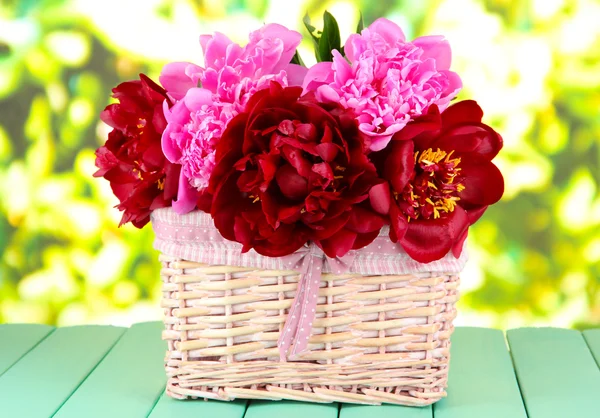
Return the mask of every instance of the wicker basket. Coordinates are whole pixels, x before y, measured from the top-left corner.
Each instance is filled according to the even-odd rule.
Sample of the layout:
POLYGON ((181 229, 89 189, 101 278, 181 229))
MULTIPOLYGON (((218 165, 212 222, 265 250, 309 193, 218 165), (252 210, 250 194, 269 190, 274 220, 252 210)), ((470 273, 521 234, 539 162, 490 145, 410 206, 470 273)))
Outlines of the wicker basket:
POLYGON ((277 342, 295 296, 300 277, 299 271, 198 263, 198 251, 189 248, 195 244, 180 238, 159 233, 165 222, 193 232, 199 217, 177 216, 163 209, 152 216, 157 239, 155 246, 161 250, 165 331, 162 336, 168 343, 166 366, 168 378, 167 393, 174 398, 206 398, 224 400, 239 398, 279 400, 286 399, 314 402, 341 402, 371 404, 388 403, 411 405, 428 405, 444 397, 448 373, 450 337, 456 312, 458 278, 455 270, 462 268, 464 260, 459 260, 451 272, 434 272, 445 264, 421 265, 418 272, 406 274, 364 275, 353 273, 341 274, 325 273, 321 275, 315 316, 307 349, 289 361, 280 361, 277 342))

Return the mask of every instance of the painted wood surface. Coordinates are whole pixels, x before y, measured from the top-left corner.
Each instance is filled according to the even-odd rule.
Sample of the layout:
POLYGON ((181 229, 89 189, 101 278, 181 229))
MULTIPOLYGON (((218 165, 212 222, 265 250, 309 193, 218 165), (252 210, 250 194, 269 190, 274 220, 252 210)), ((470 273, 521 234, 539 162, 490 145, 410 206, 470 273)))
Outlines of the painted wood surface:
POLYGON ((550 328, 524 328, 507 331, 507 337, 520 387, 529 418, 600 417, 600 372, 582 334, 574 330, 550 328))
POLYGON ((343 404, 312 404, 289 401, 245 401, 223 402, 195 400, 174 400, 163 394, 166 379, 162 363, 166 346, 161 339, 162 322, 136 324, 129 329, 105 326, 82 326, 56 329, 43 325, 8 324, 0 326, 0 417, 57 418, 132 418, 139 417, 162 418, 210 417, 229 418, 400 418, 552 418, 600 416, 600 329, 583 331, 546 328, 527 328, 508 331, 506 337, 502 331, 479 328, 457 328, 452 337, 448 397, 431 406, 421 408, 392 405, 370 406, 343 404))

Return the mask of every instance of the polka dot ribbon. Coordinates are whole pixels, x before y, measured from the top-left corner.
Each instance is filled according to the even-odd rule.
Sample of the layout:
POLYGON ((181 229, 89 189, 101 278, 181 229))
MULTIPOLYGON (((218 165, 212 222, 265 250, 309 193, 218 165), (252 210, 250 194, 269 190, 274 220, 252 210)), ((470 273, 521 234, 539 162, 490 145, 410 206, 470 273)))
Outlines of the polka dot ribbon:
POLYGON ((317 245, 310 242, 309 246, 305 246, 296 252, 283 258, 284 263, 295 266, 301 273, 300 279, 297 291, 284 326, 278 341, 279 352, 281 361, 286 361, 288 350, 292 348, 290 355, 292 357, 306 349, 311 333, 312 325, 315 318, 318 299, 318 294, 321 281, 321 274, 327 262, 329 270, 338 274, 348 272, 354 260, 354 252, 334 259, 327 257, 317 245))

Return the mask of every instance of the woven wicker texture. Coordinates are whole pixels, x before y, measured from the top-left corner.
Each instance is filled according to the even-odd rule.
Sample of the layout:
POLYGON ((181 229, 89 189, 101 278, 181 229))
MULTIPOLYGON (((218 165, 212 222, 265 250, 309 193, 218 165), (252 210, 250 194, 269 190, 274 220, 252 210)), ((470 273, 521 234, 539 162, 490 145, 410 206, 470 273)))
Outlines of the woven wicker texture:
POLYGON ((324 274, 321 279, 316 317, 307 350, 288 362, 280 362, 277 341, 295 294, 299 277, 298 272, 207 265, 161 255, 165 322, 163 337, 168 343, 166 366, 168 378, 167 393, 174 398, 205 398, 223 400, 241 398, 277 400, 286 399, 314 402, 339 402, 368 404, 391 403, 409 405, 428 405, 444 397, 448 372, 450 336, 452 332, 458 281, 458 276, 433 274, 366 276, 324 274))

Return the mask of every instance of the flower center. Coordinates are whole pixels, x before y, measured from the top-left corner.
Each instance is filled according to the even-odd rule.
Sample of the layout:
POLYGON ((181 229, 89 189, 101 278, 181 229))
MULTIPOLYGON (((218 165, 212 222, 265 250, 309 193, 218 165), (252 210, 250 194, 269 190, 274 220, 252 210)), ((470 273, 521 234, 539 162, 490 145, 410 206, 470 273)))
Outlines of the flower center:
POLYGON ((442 150, 430 148, 421 152, 417 151, 414 155, 415 161, 415 169, 409 182, 402 192, 395 195, 400 208, 409 220, 439 218, 445 214, 453 212, 457 203, 460 199, 458 195, 465 188, 461 183, 459 163, 460 165, 461 158, 452 158, 453 151, 448 153, 442 150))

